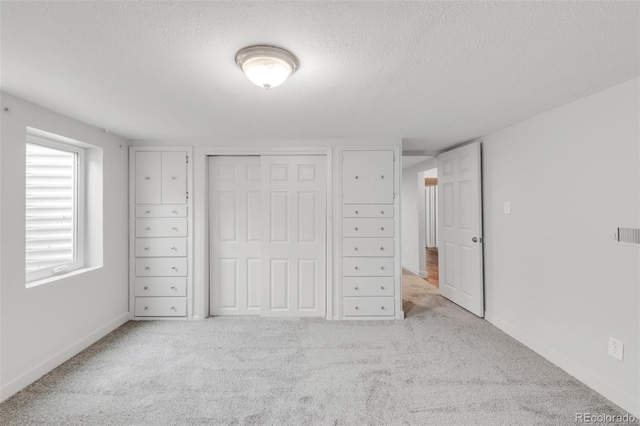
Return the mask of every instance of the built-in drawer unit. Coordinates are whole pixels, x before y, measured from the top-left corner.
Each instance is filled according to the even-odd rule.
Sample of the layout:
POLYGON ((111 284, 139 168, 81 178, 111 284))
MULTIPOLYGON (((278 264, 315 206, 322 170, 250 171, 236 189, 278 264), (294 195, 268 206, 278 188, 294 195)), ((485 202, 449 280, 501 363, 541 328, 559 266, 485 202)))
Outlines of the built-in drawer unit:
POLYGON ((356 296, 394 296, 394 287, 395 281, 394 277, 343 277, 343 296, 349 297, 356 296))
POLYGON ((163 219, 157 218, 159 219, 136 219, 136 237, 186 237, 188 232, 187 223, 187 219, 177 218, 178 219, 167 218, 163 219))
POLYGON ((187 238, 140 238, 135 240, 135 257, 183 257, 187 256, 187 238))
POLYGON ((147 217, 152 218, 156 218, 187 217, 187 205, 136 205, 135 211, 136 217, 140 218, 147 217))
POLYGON ((345 257, 343 260, 343 276, 347 277, 350 276, 394 276, 394 258, 378 258, 356 257, 345 257))
POLYGON ((182 297, 135 297, 135 316, 168 317, 181 317, 186 316, 187 304, 186 298, 182 297))
POLYGON ((343 315, 347 317, 350 316, 392 316, 395 314, 394 309, 394 297, 345 297, 343 300, 343 315))
POLYGON ((394 218, 343 218, 343 237, 394 237, 394 218))
POLYGON ((137 277, 135 280, 135 296, 152 296, 156 297, 171 296, 186 296, 186 289, 187 281, 186 277, 148 277, 150 278, 137 277))
POLYGON ((368 217, 372 218, 379 217, 394 217, 394 205, 343 205, 343 217, 368 217))
POLYGON ((165 276, 169 277, 176 276, 187 276, 187 258, 136 258, 136 277, 142 277, 146 276, 153 277, 160 277, 165 276))
POLYGON ((358 256, 361 257, 386 257, 394 255, 394 238, 345 238, 343 241, 343 256, 350 257, 358 256))

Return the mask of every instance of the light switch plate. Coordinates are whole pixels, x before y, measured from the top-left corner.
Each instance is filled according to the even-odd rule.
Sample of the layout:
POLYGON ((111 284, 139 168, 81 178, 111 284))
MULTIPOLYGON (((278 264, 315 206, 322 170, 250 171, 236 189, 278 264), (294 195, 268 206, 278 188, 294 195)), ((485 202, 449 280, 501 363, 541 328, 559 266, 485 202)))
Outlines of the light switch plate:
POLYGON ((511 205, 510 201, 505 201, 504 204, 504 214, 506 215, 510 215, 511 213, 511 205))

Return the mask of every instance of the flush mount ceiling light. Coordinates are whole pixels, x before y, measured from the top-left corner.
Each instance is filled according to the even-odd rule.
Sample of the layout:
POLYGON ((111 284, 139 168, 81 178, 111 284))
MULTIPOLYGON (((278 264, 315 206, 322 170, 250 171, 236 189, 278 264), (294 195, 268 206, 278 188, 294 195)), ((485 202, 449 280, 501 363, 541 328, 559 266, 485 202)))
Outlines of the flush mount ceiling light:
POLYGON ((299 67, 299 61, 291 52, 274 46, 264 45, 256 45, 242 48, 236 55, 235 62, 243 71, 249 80, 255 84, 268 90, 281 84, 299 67))

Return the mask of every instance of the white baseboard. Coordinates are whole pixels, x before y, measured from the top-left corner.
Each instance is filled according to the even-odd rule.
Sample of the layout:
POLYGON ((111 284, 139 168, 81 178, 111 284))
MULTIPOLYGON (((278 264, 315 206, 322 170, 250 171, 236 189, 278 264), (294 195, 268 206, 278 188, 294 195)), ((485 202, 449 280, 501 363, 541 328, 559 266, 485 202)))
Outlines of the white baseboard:
POLYGON ((16 393, 37 380, 52 370, 68 360, 125 323, 129 321, 129 313, 127 312, 89 334, 85 337, 41 363, 14 380, 0 387, 0 402, 4 401, 16 393))
POLYGON ((404 265, 402 265, 402 268, 406 269, 410 272, 415 275, 419 275, 418 272, 415 271, 411 268, 404 265))
POLYGON ((595 376, 590 372, 536 339, 505 321, 485 311, 485 319, 492 324, 501 330, 568 373, 637 418, 640 418, 640 404, 629 395, 602 379, 595 376))

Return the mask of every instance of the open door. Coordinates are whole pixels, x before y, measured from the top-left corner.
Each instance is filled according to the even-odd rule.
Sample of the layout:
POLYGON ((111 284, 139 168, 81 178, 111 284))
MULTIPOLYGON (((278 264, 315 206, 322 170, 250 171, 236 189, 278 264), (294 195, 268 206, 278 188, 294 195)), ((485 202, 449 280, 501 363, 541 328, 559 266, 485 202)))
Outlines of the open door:
POLYGON ((440 291, 443 296, 480 317, 484 317, 483 264, 482 253, 481 162, 480 143, 477 142, 440 154, 438 158, 439 262, 440 291))

